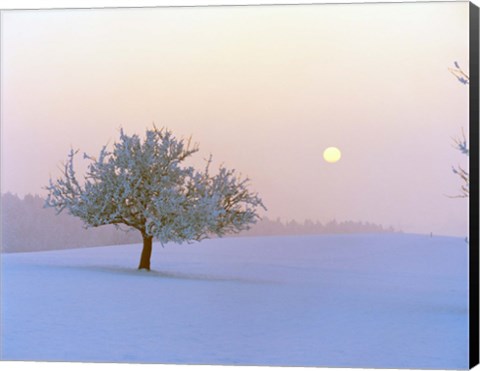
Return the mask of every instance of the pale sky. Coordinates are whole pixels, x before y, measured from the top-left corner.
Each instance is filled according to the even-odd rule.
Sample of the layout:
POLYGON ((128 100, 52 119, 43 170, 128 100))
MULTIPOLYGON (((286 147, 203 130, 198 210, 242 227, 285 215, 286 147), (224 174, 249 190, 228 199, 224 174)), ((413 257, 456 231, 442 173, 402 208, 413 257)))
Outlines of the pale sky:
POLYGON ((456 60, 468 71, 468 3, 424 3, 129 9, 13 11, 1 13, 1 190, 22 196, 28 193, 46 194, 42 187, 60 174, 58 168, 72 146, 95 156, 103 145, 117 139, 120 126, 128 133, 142 134, 152 123, 170 128, 178 137, 191 137, 201 145, 197 164, 211 153, 217 164, 222 163, 251 177, 251 186, 264 200, 269 218, 370 221, 408 232, 466 236, 469 200, 446 197, 457 194, 461 183, 451 172, 451 165, 468 166, 468 159, 452 148, 452 139, 464 129, 468 135, 468 87, 459 84, 447 70, 456 60), (332 145, 341 149, 342 159, 331 165, 322 159, 323 150, 332 145))

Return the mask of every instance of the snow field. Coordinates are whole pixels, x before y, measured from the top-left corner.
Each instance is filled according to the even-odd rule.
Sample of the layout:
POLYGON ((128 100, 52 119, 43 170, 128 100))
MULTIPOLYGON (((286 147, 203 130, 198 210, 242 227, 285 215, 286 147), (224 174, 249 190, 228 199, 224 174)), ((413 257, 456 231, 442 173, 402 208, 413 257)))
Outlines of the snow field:
POLYGON ((2 304, 1 359, 6 360, 78 361, 197 364, 351 367, 376 368, 422 368, 459 369, 468 367, 468 247, 462 238, 398 234, 376 235, 339 235, 223 238, 187 245, 154 245, 151 272, 136 271, 142 245, 128 245, 30 253, 2 254, 2 304))

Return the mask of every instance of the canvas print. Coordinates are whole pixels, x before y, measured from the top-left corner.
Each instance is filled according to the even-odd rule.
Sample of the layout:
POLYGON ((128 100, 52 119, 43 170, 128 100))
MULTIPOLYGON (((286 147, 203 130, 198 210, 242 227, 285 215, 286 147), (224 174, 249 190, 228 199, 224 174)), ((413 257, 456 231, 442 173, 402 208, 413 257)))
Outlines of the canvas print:
POLYGON ((468 2, 399 3, 18 10, 1 11, 1 360, 183 364, 437 369, 464 369, 469 367, 469 250, 471 243, 469 230, 470 170, 471 157, 469 116, 470 60, 469 34, 472 6, 468 2))

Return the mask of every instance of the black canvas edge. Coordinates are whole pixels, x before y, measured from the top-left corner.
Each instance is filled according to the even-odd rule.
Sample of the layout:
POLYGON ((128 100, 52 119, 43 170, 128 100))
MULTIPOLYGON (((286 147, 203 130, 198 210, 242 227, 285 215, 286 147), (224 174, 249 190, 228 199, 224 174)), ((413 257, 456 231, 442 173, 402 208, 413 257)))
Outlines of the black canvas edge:
POLYGON ((470 1, 469 8, 469 71, 470 76, 469 93, 469 143, 470 153, 469 164, 470 188, 469 192, 470 200, 469 211, 470 215, 469 226, 469 367, 472 368, 479 364, 479 318, 480 314, 479 309, 479 8, 470 1))

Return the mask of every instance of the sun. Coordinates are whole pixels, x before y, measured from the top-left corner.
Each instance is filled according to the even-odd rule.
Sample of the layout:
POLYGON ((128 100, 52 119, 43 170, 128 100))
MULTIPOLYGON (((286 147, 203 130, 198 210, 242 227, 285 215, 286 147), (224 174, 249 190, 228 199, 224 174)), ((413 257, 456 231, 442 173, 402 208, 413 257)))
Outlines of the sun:
POLYGON ((336 147, 329 147, 325 149, 323 153, 324 160, 329 163, 335 163, 339 161, 341 157, 341 151, 336 147))

